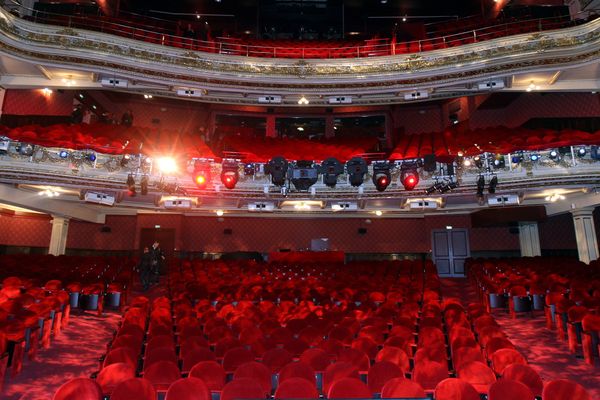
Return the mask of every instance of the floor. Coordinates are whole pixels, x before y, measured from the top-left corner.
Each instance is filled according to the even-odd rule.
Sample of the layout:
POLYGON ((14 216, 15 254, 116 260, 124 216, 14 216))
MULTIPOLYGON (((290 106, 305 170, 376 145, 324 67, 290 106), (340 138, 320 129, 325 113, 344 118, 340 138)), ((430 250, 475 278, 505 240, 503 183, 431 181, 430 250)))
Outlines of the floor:
MULTIPOLYGON (((500 311, 494 311, 493 315, 509 338, 517 348, 526 358, 531 366, 535 369, 545 382, 556 379, 569 379, 578 382, 588 390, 592 399, 600 399, 600 361, 594 366, 587 365, 582 359, 570 354, 566 343, 558 340, 554 331, 546 330, 544 314, 534 314, 533 318, 529 315, 519 315, 516 320, 511 319, 507 312, 500 311)), ((476 293, 466 279, 442 279, 442 293, 444 297, 457 297, 465 304, 478 301, 476 293)))

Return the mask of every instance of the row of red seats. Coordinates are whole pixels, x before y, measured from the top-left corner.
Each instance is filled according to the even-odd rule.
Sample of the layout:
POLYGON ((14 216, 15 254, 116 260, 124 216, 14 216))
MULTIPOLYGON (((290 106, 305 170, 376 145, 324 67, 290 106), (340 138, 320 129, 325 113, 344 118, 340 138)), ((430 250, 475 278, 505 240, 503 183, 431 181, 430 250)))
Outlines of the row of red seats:
POLYGON ((276 156, 283 156, 288 159, 293 160, 301 160, 307 158, 313 160, 322 160, 334 156, 341 161, 345 161, 355 156, 367 153, 377 145, 377 138, 362 138, 342 140, 338 139, 315 141, 303 139, 251 139, 235 136, 229 136, 224 139, 223 144, 224 150, 238 152, 246 155, 246 160, 258 162, 266 162, 276 156))
POLYGON ((0 136, 5 136, 14 140, 43 146, 70 149, 89 149, 106 154, 172 154, 183 155, 189 158, 215 158, 209 147, 197 136, 187 133, 170 132, 151 128, 129 127, 122 125, 108 125, 107 124, 60 124, 47 126, 31 125, 12 128, 0 126, 0 136))
POLYGON ((453 159, 459 152, 469 156, 479 155, 484 152, 504 154, 520 151, 537 151, 565 146, 595 144, 600 143, 600 131, 592 133, 582 131, 567 129, 560 131, 545 129, 532 130, 521 128, 496 127, 472 130, 448 130, 443 132, 427 133, 402 136, 389 158, 402 160, 422 157, 429 154, 434 154, 438 157, 453 159))
POLYGON ((517 259, 509 261, 491 260, 474 260, 469 262, 469 267, 482 299, 489 308, 506 308, 508 298, 508 307, 513 316, 517 310, 515 305, 531 301, 533 309, 544 310, 547 328, 556 330, 558 340, 567 342, 572 354, 582 354, 587 363, 593 364, 600 353, 600 349, 597 345, 600 331, 600 272, 576 260, 555 258, 549 259, 536 257, 527 259, 517 259))

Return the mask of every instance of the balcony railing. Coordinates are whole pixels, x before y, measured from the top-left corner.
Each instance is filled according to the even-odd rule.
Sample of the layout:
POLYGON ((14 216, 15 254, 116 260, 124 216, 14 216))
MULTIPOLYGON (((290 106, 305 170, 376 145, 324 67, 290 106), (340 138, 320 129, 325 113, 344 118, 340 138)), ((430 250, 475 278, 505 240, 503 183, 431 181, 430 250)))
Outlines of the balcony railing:
POLYGON ((572 20, 567 17, 558 17, 529 19, 499 24, 459 33, 408 42, 397 42, 389 38, 375 38, 362 41, 317 41, 313 42, 265 40, 247 40, 228 37, 218 37, 213 40, 200 40, 173 35, 170 30, 157 24, 152 27, 107 17, 95 16, 64 15, 38 11, 32 11, 32 15, 24 18, 37 23, 102 32, 141 41, 194 51, 240 56, 270 58, 318 59, 356 58, 386 56, 401 54, 417 53, 460 46, 513 35, 560 29, 581 24, 584 20, 572 20))

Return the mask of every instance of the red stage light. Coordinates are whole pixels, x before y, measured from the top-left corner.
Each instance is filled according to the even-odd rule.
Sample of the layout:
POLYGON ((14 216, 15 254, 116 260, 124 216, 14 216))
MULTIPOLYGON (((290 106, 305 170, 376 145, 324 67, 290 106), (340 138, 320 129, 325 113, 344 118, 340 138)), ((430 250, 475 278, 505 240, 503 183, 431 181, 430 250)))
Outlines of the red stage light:
POLYGON ((412 170, 403 171, 401 178, 401 181, 406 191, 407 190, 412 190, 416 187, 419 182, 419 176, 417 172, 413 170, 412 170))
POLYGON ((206 176, 202 173, 196 173, 196 175, 194 177, 194 181, 196 185, 200 188, 202 188, 207 184, 208 180, 206 176))

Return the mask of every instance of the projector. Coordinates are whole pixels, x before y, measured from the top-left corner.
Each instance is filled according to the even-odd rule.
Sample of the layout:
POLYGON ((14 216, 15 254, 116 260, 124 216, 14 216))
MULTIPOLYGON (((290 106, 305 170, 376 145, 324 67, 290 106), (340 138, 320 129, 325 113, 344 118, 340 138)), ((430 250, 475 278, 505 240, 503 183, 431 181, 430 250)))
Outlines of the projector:
POLYGON ((478 83, 478 89, 481 90, 486 90, 503 89, 505 86, 504 81, 500 79, 489 80, 491 81, 482 82, 478 83))
POLYGON ((202 94, 201 90, 195 89, 179 89, 177 90, 177 94, 178 96, 187 97, 202 97, 202 94))
POLYGON ((351 104, 352 102, 352 97, 350 96, 335 96, 333 97, 329 97, 328 101, 330 105, 331 104, 351 104))
POLYGON ((429 97, 429 93, 426 91, 414 91, 412 92, 404 93, 403 98, 408 101, 415 100, 424 99, 429 97))
POLYGON ((259 96, 258 98, 258 102, 262 104, 278 104, 282 103, 282 98, 281 96, 273 95, 268 95, 264 96, 259 96))
POLYGON ((358 209, 358 204, 355 202, 335 202, 331 204, 331 209, 334 211, 357 211, 358 209))
POLYGON ((413 200, 409 201, 409 208, 412 209, 436 209, 440 206, 439 205, 437 201, 427 200, 413 200))
POLYGON ((105 78, 101 80, 101 85, 105 87, 110 87, 127 88, 128 86, 128 81, 124 79, 114 78, 105 78))
POLYGON ((519 196, 515 194, 508 194, 506 195, 488 196, 488 204, 491 206, 497 206, 516 205, 520 204, 519 196))
POLYGON ((248 211, 253 212, 273 212, 275 208, 275 204, 271 202, 257 202, 255 203, 249 203, 248 206, 248 211))
POLYGON ((191 209, 193 204, 191 199, 183 198, 179 199, 173 199, 165 200, 163 203, 164 208, 167 209, 191 209))
POLYGON ((110 206, 113 206, 115 202, 115 196, 103 193, 95 192, 85 192, 84 199, 86 202, 98 204, 110 206))

